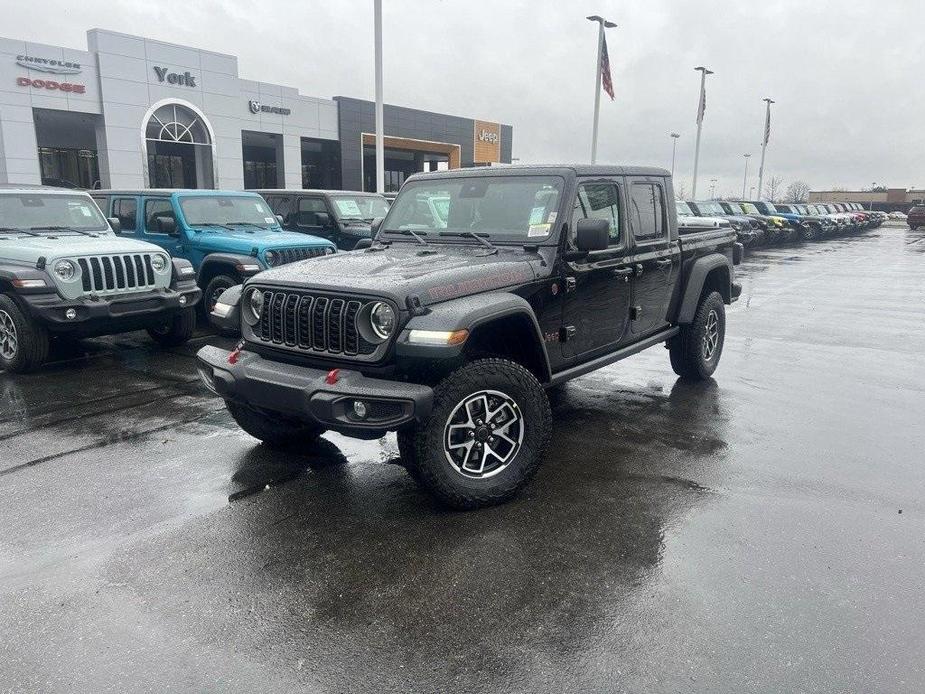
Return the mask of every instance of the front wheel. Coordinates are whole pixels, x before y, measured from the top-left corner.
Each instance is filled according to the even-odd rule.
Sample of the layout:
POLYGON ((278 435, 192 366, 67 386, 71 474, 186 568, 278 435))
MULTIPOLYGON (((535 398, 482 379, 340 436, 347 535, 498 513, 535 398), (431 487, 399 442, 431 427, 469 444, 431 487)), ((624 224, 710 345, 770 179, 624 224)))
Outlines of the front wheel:
POLYGON ((0 295, 0 369, 15 373, 25 373, 41 365, 47 358, 49 346, 49 333, 43 326, 32 323, 11 298, 5 295, 0 295))
POLYGON ((325 430, 320 427, 303 422, 289 419, 281 415, 270 414, 235 402, 226 401, 226 407, 238 425, 248 434, 271 446, 282 447, 304 442, 309 442, 318 438, 325 430))
POLYGON ((208 317, 223 292, 231 287, 242 283, 231 275, 220 274, 212 278, 208 283, 204 289, 202 299, 200 303, 200 309, 204 317, 208 317))
POLYGON ((682 326, 681 332, 668 342, 671 365, 675 373, 683 378, 691 380, 705 380, 714 373, 718 365, 724 344, 725 324, 725 308, 722 297, 718 292, 712 292, 702 299, 691 324, 682 326))
POLYGON ((185 343, 193 336, 196 325, 196 319, 195 308, 185 308, 160 324, 147 329, 150 337, 159 344, 166 347, 178 346, 185 343))
POLYGON ((435 388, 434 406, 428 418, 418 426, 411 436, 406 435, 404 448, 411 448, 410 471, 413 477, 445 504, 459 510, 473 509, 508 501, 532 478, 539 466, 550 438, 552 417, 548 398, 537 378, 521 365, 505 359, 489 358, 472 362, 454 371, 435 388))

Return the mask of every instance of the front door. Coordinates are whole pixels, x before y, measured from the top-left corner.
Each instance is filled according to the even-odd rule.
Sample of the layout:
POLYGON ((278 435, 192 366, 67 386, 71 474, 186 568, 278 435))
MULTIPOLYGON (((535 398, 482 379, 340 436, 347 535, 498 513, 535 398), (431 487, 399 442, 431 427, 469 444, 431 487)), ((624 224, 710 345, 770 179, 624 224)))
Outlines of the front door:
POLYGON ((635 270, 632 283, 631 331, 637 337, 656 332, 668 325, 667 315, 673 287, 680 270, 680 250, 677 241, 671 241, 664 183, 660 178, 633 178, 628 180, 629 218, 634 242, 632 252, 627 258, 635 270))
POLYGON ((575 206, 569 226, 568 248, 576 249, 575 228, 579 219, 586 218, 606 219, 610 225, 610 244, 608 249, 591 253, 586 257, 566 263, 562 327, 560 338, 563 358, 569 360, 597 352, 603 353, 618 346, 626 337, 631 294, 630 269, 626 266, 625 257, 627 245, 620 183, 612 179, 579 180, 575 206))
POLYGON ((319 196, 312 196, 299 198, 296 217, 296 229, 301 232, 323 237, 335 241, 332 226, 333 220, 323 198, 319 196))
POLYGON ((166 198, 144 198, 143 203, 143 216, 142 221, 144 233, 144 240, 155 244, 165 249, 172 257, 185 258, 192 261, 183 245, 183 236, 170 199, 166 198), (159 231, 157 220, 161 217, 173 219, 177 225, 177 235, 166 234, 159 231))

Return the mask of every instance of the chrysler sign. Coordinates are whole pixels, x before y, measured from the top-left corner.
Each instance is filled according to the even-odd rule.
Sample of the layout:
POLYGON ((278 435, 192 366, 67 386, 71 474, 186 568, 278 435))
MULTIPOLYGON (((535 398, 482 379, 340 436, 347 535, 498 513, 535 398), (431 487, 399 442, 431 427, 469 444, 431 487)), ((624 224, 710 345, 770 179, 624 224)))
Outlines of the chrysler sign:
POLYGON ((16 58, 16 64, 29 69, 44 72, 55 74, 77 74, 81 72, 81 65, 77 63, 53 59, 41 58, 23 55, 18 55, 16 58))
POLYGON ((254 114, 263 113, 269 113, 281 115, 291 115, 291 109, 282 107, 272 106, 265 105, 256 100, 249 100, 248 105, 250 112, 254 114))

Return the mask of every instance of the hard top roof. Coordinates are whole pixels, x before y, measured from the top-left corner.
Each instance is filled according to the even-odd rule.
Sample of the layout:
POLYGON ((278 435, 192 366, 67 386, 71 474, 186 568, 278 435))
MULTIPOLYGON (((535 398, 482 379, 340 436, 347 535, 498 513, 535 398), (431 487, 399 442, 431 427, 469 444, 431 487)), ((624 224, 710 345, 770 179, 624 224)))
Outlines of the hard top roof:
POLYGON ((663 168, 658 167, 627 165, 602 165, 572 164, 570 165, 510 165, 483 167, 475 167, 433 172, 424 172, 415 174, 408 180, 426 177, 447 178, 481 176, 534 175, 614 176, 669 177, 671 172, 663 168))
POLYGON ((216 189, 188 189, 166 188, 149 188, 147 189, 103 189, 90 191, 91 194, 118 195, 170 195, 176 193, 186 195, 197 195, 201 196, 220 195, 231 195, 250 196, 255 193, 251 191, 226 190, 216 189))
POLYGON ((330 189, 261 189, 247 189, 247 192, 252 192, 260 194, 288 194, 292 195, 297 194, 339 195, 365 196, 374 197, 381 197, 380 194, 374 192, 330 189))

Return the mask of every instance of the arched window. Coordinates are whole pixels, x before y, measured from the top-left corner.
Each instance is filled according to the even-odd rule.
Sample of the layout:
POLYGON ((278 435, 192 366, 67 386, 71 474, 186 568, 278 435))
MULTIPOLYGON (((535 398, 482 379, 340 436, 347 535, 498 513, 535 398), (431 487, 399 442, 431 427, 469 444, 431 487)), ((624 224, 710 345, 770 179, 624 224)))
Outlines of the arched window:
POLYGON ((175 104, 166 104, 155 111, 149 119, 146 128, 145 136, 147 140, 170 142, 187 143, 197 145, 212 145, 208 130, 198 115, 181 105, 175 104))

